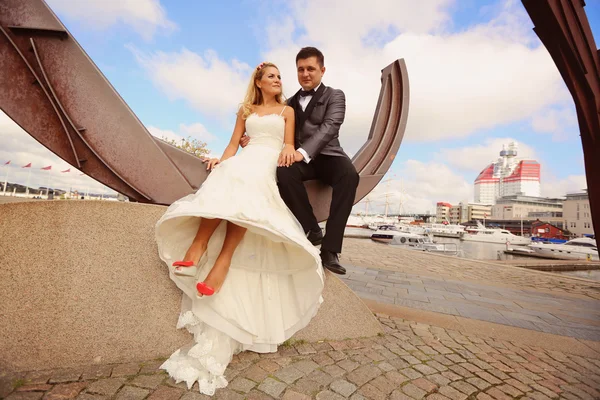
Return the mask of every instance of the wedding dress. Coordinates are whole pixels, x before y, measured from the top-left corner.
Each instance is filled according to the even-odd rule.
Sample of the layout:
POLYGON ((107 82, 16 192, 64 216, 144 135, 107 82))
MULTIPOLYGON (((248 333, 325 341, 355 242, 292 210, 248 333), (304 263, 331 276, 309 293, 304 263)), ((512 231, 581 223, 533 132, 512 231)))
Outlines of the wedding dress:
POLYGON ((169 276, 183 292, 182 307, 177 328, 186 328, 195 337, 193 342, 175 352, 162 366, 177 382, 185 381, 189 389, 198 380, 200 392, 210 395, 227 385, 224 372, 233 355, 241 351, 247 350, 263 353, 277 351, 277 345, 282 343, 308 324, 323 301, 321 295, 324 285, 324 277, 319 252, 307 239, 300 224, 280 197, 276 181, 277 160, 283 144, 285 122, 282 115, 272 114, 261 116, 252 113, 246 120, 246 131, 251 140, 237 155, 222 162, 213 170, 198 191, 173 203, 156 224, 156 238, 160 257, 169 268, 169 276), (229 272, 219 292, 212 296, 196 297, 196 282, 204 280, 219 254, 226 232, 226 220, 248 229, 234 254, 229 272), (197 232, 201 218, 219 218, 223 220, 211 238, 207 249, 208 262, 200 269, 196 278, 175 275, 172 263, 183 258, 197 232))

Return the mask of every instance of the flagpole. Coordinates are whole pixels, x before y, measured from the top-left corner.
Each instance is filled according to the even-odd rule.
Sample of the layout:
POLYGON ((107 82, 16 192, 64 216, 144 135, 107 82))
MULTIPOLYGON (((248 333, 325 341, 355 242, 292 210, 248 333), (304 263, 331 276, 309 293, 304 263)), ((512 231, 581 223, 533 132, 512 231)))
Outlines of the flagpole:
POLYGON ((9 170, 8 168, 10 164, 10 160, 7 164, 5 164, 6 169, 6 173, 5 178, 3 190, 3 196, 6 196, 6 192, 8 177, 9 170))
POLYGON ((29 167, 27 182, 26 187, 26 197, 30 196, 29 195, 29 189, 30 179, 31 171, 31 167, 29 167))

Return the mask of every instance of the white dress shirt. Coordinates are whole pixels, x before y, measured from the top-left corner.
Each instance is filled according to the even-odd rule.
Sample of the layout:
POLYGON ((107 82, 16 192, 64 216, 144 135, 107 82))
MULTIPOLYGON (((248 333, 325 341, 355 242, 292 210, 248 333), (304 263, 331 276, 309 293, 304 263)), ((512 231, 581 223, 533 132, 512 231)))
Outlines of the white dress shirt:
MULTIPOLYGON (((300 96, 298 100, 299 103, 302 108, 303 111, 305 111, 307 107, 313 96, 312 95, 309 95, 305 96, 300 96)), ((303 155, 305 163, 310 163, 311 159, 303 148, 298 148, 297 151, 301 153, 303 155)), ((313 89, 313 92, 316 92, 321 85, 321 83, 319 83, 319 85, 313 89)))

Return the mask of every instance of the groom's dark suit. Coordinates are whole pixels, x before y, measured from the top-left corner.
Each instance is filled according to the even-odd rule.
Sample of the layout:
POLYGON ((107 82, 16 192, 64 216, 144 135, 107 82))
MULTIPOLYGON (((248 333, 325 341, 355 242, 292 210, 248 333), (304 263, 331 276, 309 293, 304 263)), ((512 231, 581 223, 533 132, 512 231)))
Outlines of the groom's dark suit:
POLYGON ((317 90, 312 94, 312 98, 304 111, 300 103, 301 90, 288 100, 288 105, 295 109, 295 146, 309 156, 310 162, 303 161, 294 163, 291 167, 278 167, 277 172, 278 184, 281 196, 303 227, 305 232, 320 231, 306 192, 304 181, 317 179, 331 186, 333 190, 330 212, 326 227, 326 234, 322 241, 321 252, 325 250, 334 253, 341 253, 344 230, 353 205, 359 177, 351 161, 341 147, 338 137, 340 128, 345 116, 345 96, 341 90, 328 87, 321 83, 317 90))

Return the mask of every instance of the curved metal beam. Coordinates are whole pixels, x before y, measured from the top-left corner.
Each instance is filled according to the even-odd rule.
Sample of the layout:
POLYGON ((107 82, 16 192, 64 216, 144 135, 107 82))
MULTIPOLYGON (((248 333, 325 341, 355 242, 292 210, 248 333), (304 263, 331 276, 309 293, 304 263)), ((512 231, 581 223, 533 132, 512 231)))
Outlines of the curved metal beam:
POLYGON ((597 47, 584 8, 586 3, 582 0, 522 0, 524 6, 535 26, 534 30, 550 54, 571 94, 575 104, 579 125, 583 151, 589 199, 594 229, 597 233, 600 228, 600 52, 597 47))
MULTIPOLYGON (((133 201, 146 202, 166 205, 198 189, 208 175, 201 160, 162 141, 151 135, 43 0, 0 0, 0 26, 4 39, 0 38, 0 108, 29 134, 64 160, 98 181, 127 196, 133 201)), ((405 129, 408 110, 408 77, 404 60, 396 60, 382 71, 382 87, 368 139, 352 160, 361 178, 355 202, 360 200, 377 185, 389 168, 399 148, 405 129)), ((331 189, 317 182, 307 182, 309 197, 319 221, 328 217, 331 189)))

